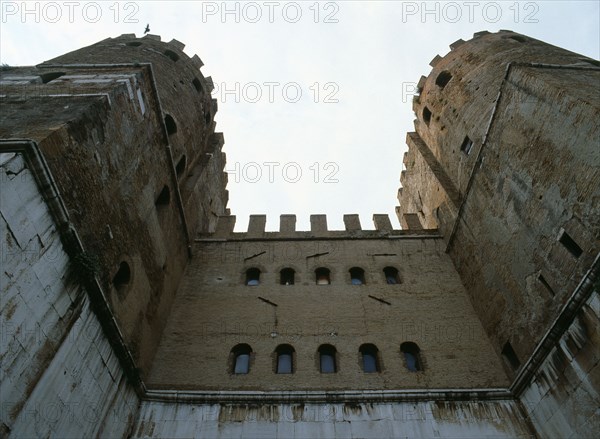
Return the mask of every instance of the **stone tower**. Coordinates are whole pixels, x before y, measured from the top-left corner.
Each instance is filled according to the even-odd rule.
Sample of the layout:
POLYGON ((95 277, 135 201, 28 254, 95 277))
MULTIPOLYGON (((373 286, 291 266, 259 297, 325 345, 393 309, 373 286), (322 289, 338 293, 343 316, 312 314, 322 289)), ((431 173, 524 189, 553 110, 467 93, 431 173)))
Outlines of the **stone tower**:
POLYGON ((212 81, 202 75, 200 58, 186 56, 182 42, 130 35, 106 40, 33 67, 11 68, 0 73, 0 162, 2 189, 2 279, 1 436, 126 437, 577 437, 598 435, 599 316, 598 281, 600 175, 598 62, 513 32, 477 33, 470 42, 456 41, 447 56, 433 58, 431 74, 419 82, 420 95, 414 99, 416 133, 409 133, 398 210, 403 229, 394 231, 386 215, 373 215, 374 230, 363 230, 357 215, 344 215, 345 231, 330 231, 325 215, 311 215, 311 231, 296 231, 294 215, 281 215, 279 232, 265 232, 265 215, 252 215, 247 232, 233 233, 235 218, 228 210, 222 135, 215 132, 216 101, 211 99, 212 81))

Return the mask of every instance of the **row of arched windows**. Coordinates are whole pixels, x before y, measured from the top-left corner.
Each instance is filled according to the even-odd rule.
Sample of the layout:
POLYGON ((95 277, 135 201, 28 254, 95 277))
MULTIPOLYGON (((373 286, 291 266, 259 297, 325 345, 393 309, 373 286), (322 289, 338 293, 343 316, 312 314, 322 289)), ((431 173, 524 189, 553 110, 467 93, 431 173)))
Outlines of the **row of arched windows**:
MULTIPOLYGON (((319 267, 314 272, 314 278, 316 285, 328 285, 331 283, 330 270, 324 267, 319 267)), ((365 277, 365 273, 363 269, 359 267, 354 267, 349 270, 350 281, 352 285, 362 285, 366 284, 365 277)), ((398 270, 394 267, 385 267, 382 271, 387 284, 399 284, 401 281, 398 270)), ((260 284, 260 279, 261 271, 257 268, 249 268, 246 272, 246 286, 256 286, 260 284)), ((285 268, 280 271, 280 285, 293 285, 295 281, 295 271, 291 268, 285 268)))
MULTIPOLYGON (((230 374, 248 374, 250 370, 251 357, 253 352, 251 347, 247 344, 238 344, 231 350, 230 359, 230 374)), ((278 374, 291 374, 295 373, 296 356, 295 349, 290 345, 284 344, 278 346, 275 350, 274 372, 278 374)), ((381 353, 374 344, 362 344, 359 349, 362 369, 364 373, 374 373, 381 372, 381 353)), ((321 373, 336 373, 339 369, 339 357, 336 348, 329 344, 324 344, 317 349, 318 359, 318 368, 321 373)), ((404 358, 406 368, 413 373, 424 370, 418 345, 413 342, 405 342, 400 345, 400 351, 404 358)))

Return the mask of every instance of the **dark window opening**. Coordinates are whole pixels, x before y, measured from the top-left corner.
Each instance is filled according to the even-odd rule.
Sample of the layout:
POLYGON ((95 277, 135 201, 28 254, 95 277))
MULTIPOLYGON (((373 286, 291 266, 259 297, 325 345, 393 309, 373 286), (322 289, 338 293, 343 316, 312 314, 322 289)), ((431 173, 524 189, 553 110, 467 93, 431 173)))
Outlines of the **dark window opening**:
POLYGON ((156 199, 155 204, 157 206, 165 206, 169 204, 170 202, 170 191, 169 186, 165 185, 156 199))
POLYGON ((351 282, 352 285, 364 285, 365 283, 364 270, 358 267, 354 267, 349 270, 350 274, 351 282))
POLYGON ((171 115, 167 114, 166 114, 164 119, 168 135, 176 134, 177 130, 177 126, 175 121, 171 115))
POLYGON ((280 275, 280 284, 283 285, 294 285, 295 272, 292 268, 286 268, 281 270, 280 275))
POLYGON ((231 373, 236 374, 248 374, 250 367, 250 359, 252 351, 251 347, 246 344, 239 344, 234 347, 231 352, 231 355, 233 359, 231 369, 231 373))
POLYGON ((513 370, 517 370, 520 366, 520 362, 515 352, 510 343, 510 342, 507 341, 504 346, 502 350, 502 355, 509 363, 513 370))
POLYGON ((405 342, 401 344, 400 349, 403 354, 406 362, 406 366, 409 371, 414 372, 422 371, 423 367, 422 362, 420 356, 420 350, 417 344, 412 342, 405 342))
POLYGON ((169 49, 167 49, 166 51, 165 49, 164 55, 165 55, 171 59, 172 61, 177 62, 179 59, 179 55, 178 55, 173 51, 169 49))
POLYGON ((517 35, 512 35, 514 36, 510 36, 509 38, 519 42, 522 43, 526 42, 527 40, 527 39, 521 36, 517 35))
POLYGON ((552 288, 548 283, 542 274, 540 274, 539 276, 538 274, 538 279, 540 282, 547 290, 553 297, 555 294, 554 290, 552 288))
POLYGON ((65 72, 48 72, 50 73, 45 73, 40 75, 41 81, 45 84, 62 76, 65 75, 65 72))
POLYGON ((256 268, 249 268, 246 272, 246 285, 249 286, 258 286, 260 282, 260 270, 256 268))
POLYGON ((380 372, 380 368, 378 360, 378 350, 376 346, 372 344, 363 344, 359 349, 362 359, 362 365, 364 373, 373 373, 380 372))
POLYGON ((337 373, 336 354, 336 350, 334 346, 328 345, 323 345, 318 348, 319 356, 319 365, 321 373, 337 373))
POLYGON ((392 267, 385 267, 383 270, 386 279, 386 283, 391 285, 395 284, 399 284, 401 283, 398 270, 396 268, 392 267))
POLYGON ((184 154, 179 160, 176 166, 176 173, 178 178, 180 178, 184 172, 186 167, 186 155, 184 154))
POLYGON ((142 45, 142 43, 137 41, 133 41, 135 42, 130 42, 126 43, 127 46, 138 47, 142 45))
POLYGON ((465 153, 467 155, 469 155, 472 149, 473 145, 473 141, 467 136, 466 136, 461 146, 461 151, 465 153))
POLYGON ((579 258, 583 252, 581 248, 573 239, 568 233, 563 230, 559 237, 559 241, 574 257, 579 258))
POLYGON ((432 115, 431 111, 427 108, 429 107, 424 107, 423 109, 422 116, 423 114, 423 119, 426 125, 429 126, 432 115))
POLYGON ((208 110, 205 114, 205 121, 207 125, 210 125, 212 120, 212 117, 209 111, 208 110))
POLYGON ((288 345, 279 345, 276 350, 277 359, 276 372, 278 374, 292 374, 294 371, 293 361, 294 359, 294 350, 292 346, 288 345))
POLYGON ((326 268, 322 267, 321 268, 317 268, 315 271, 316 284, 319 285, 329 285, 330 283, 330 270, 326 268))
POLYGON ((203 93, 203 89, 201 81, 197 78, 194 78, 192 82, 192 83, 197 91, 197 92, 202 93, 203 93))
POLYGON ((112 281, 115 288, 118 290, 122 289, 128 285, 130 281, 131 275, 131 271, 128 263, 124 261, 120 263, 119 268, 117 272, 114 276, 112 281))
POLYGON ((442 71, 438 76, 436 79, 436 84, 443 89, 452 78, 452 76, 450 72, 446 71, 442 71))

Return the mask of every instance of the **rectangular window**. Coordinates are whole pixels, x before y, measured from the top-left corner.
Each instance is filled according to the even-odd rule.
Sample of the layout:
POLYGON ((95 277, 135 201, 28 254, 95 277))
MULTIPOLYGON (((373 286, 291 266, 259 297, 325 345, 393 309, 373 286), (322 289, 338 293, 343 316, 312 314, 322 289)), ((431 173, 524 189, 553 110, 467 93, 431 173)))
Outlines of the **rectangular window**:
POLYGON ((467 155, 469 155, 472 149, 473 145, 473 141, 467 136, 466 136, 461 146, 461 151, 465 153, 467 155))
POLYGON ((581 248, 565 231, 561 229, 561 231, 559 234, 559 241, 574 257, 579 258, 583 252, 581 248))
POLYGON ((504 346, 502 350, 502 354, 504 358, 508 361, 511 366, 515 371, 519 368, 521 364, 517 356, 510 343, 507 341, 504 346))

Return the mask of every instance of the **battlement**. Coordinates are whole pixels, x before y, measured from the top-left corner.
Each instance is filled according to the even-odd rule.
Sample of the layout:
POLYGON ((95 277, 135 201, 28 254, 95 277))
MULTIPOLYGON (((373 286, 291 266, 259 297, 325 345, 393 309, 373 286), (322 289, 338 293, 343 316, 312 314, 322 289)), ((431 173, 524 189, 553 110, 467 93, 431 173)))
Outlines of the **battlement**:
POLYGON ((236 220, 236 215, 225 215, 218 218, 216 229, 214 233, 200 235, 199 241, 218 239, 217 240, 233 239, 237 240, 252 239, 308 239, 312 238, 353 239, 396 238, 421 236, 438 237, 437 229, 423 229, 416 215, 407 215, 406 221, 410 227, 402 229, 394 229, 387 214, 374 214, 372 218, 375 229, 363 230, 358 214, 347 214, 343 216, 345 230, 329 230, 327 223, 327 216, 322 214, 310 215, 310 231, 296 230, 296 215, 290 214, 280 215, 279 231, 267 232, 265 228, 267 219, 266 215, 250 215, 247 232, 234 232, 236 220))
MULTIPOLYGON (((501 30, 495 34, 484 31, 473 34, 473 38, 467 41, 460 39, 450 45, 450 51, 443 56, 435 55, 429 64, 432 68, 429 74, 420 78, 417 85, 417 93, 413 98, 412 107, 415 114, 414 131, 407 135, 408 150, 403 159, 404 169, 399 177, 403 190, 398 192, 398 217, 403 227, 407 227, 406 214, 415 214, 425 228, 438 228, 447 239, 452 233, 454 222, 468 193, 472 175, 476 170, 481 150, 488 137, 504 85, 508 80, 508 75, 518 68, 538 68, 546 66, 580 72, 598 70, 596 61, 509 30, 501 30)), ((541 84, 535 93, 545 92, 541 84)))

